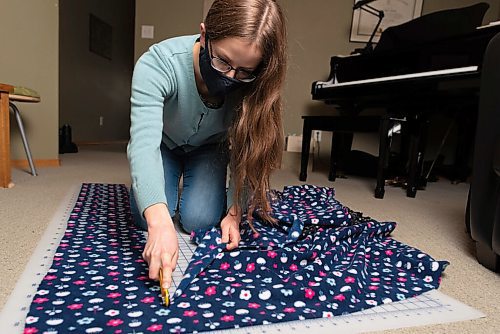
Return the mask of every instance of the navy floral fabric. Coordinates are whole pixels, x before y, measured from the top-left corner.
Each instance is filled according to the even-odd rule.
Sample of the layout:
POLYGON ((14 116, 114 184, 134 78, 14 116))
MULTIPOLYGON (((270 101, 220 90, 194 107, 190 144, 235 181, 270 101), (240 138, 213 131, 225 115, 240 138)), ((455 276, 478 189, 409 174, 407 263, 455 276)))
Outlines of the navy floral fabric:
POLYGON ((389 236, 396 226, 393 222, 381 223, 353 211, 335 200, 333 189, 308 185, 284 187, 283 191, 274 193, 273 215, 279 222, 273 225, 254 217, 252 230, 245 218, 241 225, 242 240, 238 249, 226 251, 218 228, 193 233, 192 237, 198 246, 168 309, 161 305, 158 283, 147 279, 147 265, 141 257, 146 235, 133 227, 129 210, 127 189, 122 185, 84 184, 51 268, 39 287, 26 319, 25 333, 170 333, 189 333, 340 315, 415 296, 439 286, 442 273, 448 262, 435 260, 424 252, 395 240, 389 236))

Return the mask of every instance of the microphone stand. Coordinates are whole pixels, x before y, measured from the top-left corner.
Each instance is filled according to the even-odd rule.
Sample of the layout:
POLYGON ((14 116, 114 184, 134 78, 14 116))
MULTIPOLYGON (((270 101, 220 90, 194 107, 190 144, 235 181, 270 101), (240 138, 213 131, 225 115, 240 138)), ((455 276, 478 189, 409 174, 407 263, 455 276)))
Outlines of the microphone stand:
POLYGON ((366 54, 373 52, 373 39, 380 25, 382 20, 384 17, 384 13, 383 11, 373 7, 368 4, 365 4, 358 8, 365 11, 373 15, 378 17, 378 21, 367 43, 364 48, 359 48, 355 49, 353 53, 357 53, 366 54))

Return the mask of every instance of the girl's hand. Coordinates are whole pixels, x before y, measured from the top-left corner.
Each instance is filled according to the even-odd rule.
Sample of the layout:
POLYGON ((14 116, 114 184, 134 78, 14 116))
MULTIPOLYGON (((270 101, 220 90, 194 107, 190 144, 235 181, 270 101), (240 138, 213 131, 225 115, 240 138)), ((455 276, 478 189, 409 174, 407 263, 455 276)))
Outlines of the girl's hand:
POLYGON ((163 275, 162 288, 169 288, 172 281, 172 273, 176 268, 179 253, 177 235, 174 225, 167 208, 163 203, 159 203, 150 207, 145 210, 145 217, 148 224, 148 238, 142 256, 149 265, 149 279, 159 280, 159 271, 162 267, 163 275))
POLYGON ((221 243, 227 243, 226 250, 232 250, 238 247, 241 238, 240 235, 240 231, 239 227, 240 221, 240 215, 236 213, 238 211, 233 205, 228 212, 228 213, 221 223, 221 230, 222 238, 221 243))

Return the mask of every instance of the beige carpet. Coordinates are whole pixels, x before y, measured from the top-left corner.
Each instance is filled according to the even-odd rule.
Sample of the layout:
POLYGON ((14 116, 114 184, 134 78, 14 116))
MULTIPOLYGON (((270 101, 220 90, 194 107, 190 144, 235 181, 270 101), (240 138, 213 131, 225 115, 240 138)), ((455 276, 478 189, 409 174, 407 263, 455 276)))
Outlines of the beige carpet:
MULTIPOLYGON (((419 191, 415 199, 407 198, 401 188, 387 188, 384 200, 378 200, 373 197, 374 180, 352 177, 348 179, 339 179, 334 183, 327 181, 327 169, 319 167, 315 172, 309 172, 308 183, 325 186, 335 186, 339 201, 380 221, 395 221, 399 223, 393 235, 398 240, 421 249, 437 259, 445 259, 452 262, 445 272, 440 290, 450 296, 487 314, 486 318, 465 322, 395 330, 388 333, 500 333, 500 276, 482 267, 475 259, 473 243, 465 232, 464 215, 468 184, 453 185, 445 180, 429 184, 425 191, 419 191)), ((60 155, 62 166, 58 168, 39 168, 39 176, 33 177, 24 170, 14 169, 12 177, 16 186, 11 189, 0 189, 0 308, 2 308, 45 229, 62 200, 71 188, 83 182, 120 183, 129 184, 130 180, 124 145, 80 146, 80 153, 60 155)), ((285 185, 302 184, 298 180, 299 153, 290 153, 285 156, 284 167, 273 176, 272 183, 274 188, 280 189, 285 185)))

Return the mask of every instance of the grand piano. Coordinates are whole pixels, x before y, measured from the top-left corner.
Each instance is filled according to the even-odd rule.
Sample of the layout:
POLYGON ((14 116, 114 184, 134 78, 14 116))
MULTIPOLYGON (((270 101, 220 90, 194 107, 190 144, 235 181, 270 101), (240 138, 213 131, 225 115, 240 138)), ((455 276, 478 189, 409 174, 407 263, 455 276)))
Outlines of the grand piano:
MULTIPOLYGON (((460 133, 455 165, 456 179, 466 179, 467 166, 473 145, 475 124, 477 113, 482 62, 484 53, 489 42, 500 30, 500 24, 492 24, 481 26, 484 15, 489 7, 488 3, 479 3, 468 7, 445 10, 428 14, 403 24, 387 28, 382 34, 378 43, 373 51, 353 54, 346 56, 332 56, 330 62, 330 74, 327 80, 313 82, 311 91, 313 100, 323 101, 334 106, 344 115, 356 115, 368 108, 385 108, 388 118, 397 118, 406 120, 410 134, 408 160, 409 169, 407 183, 407 195, 414 197, 419 184, 423 178, 423 159, 425 151, 425 126, 434 113, 450 113, 457 123, 460 133)), ((383 196, 384 178, 379 174, 375 194, 383 196)), ((380 148, 379 161, 387 159, 383 142, 380 148)))

